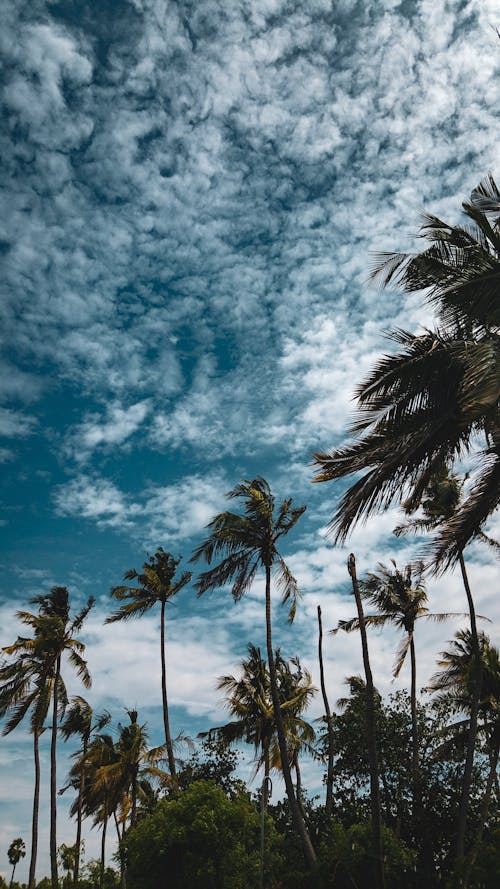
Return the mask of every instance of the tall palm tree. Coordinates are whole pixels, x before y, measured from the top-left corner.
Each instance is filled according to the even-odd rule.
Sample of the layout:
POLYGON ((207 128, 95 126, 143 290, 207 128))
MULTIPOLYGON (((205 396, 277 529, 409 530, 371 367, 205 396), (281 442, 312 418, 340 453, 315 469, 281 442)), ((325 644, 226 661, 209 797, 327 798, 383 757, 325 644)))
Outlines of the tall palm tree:
MULTIPOLYGON (((396 654, 396 659, 393 670, 393 676, 398 677, 409 651, 411 663, 411 685, 410 692, 412 723, 412 766, 414 783, 418 778, 418 748, 416 659, 414 639, 415 623, 419 620, 424 619, 436 621, 443 621, 453 616, 464 616, 457 613, 430 613, 426 604, 428 600, 423 576, 424 570, 424 563, 420 561, 406 565, 402 572, 398 569, 395 561, 392 559, 393 570, 380 563, 377 572, 369 572, 366 579, 359 583, 361 595, 373 607, 377 609, 377 614, 364 616, 365 625, 380 627, 391 624, 402 630, 404 635, 396 654)), ((359 629, 359 618, 354 618, 346 621, 339 621, 338 627, 331 632, 336 633, 339 629, 349 632, 359 629)))
POLYGON ((175 778, 176 768, 169 721, 167 694, 165 650, 165 614, 166 606, 173 598, 191 579, 192 572, 185 572, 175 580, 176 571, 180 561, 159 547, 154 556, 150 556, 142 567, 142 573, 138 573, 134 568, 125 573, 125 580, 138 580, 138 586, 132 587, 122 585, 111 588, 111 596, 126 603, 106 619, 106 624, 141 616, 160 602, 160 633, 162 697, 164 727, 170 773, 175 778))
POLYGON ((345 492, 331 523, 337 540, 344 540, 355 523, 395 501, 414 496, 418 499, 436 470, 475 448, 478 434, 486 444, 479 454, 480 470, 467 500, 439 530, 434 550, 435 561, 444 566, 456 562, 467 543, 477 534, 500 502, 500 311, 497 292, 500 281, 500 194, 491 176, 474 189, 470 201, 462 204, 469 223, 463 226, 450 225, 431 215, 424 215, 421 234, 431 245, 418 254, 381 254, 373 272, 387 285, 395 282, 404 292, 425 290, 427 300, 437 311, 438 328, 418 335, 397 329, 391 337, 401 349, 398 353, 384 356, 357 389, 358 416, 349 429, 354 441, 329 453, 315 454, 319 470, 315 481, 322 482, 362 474, 345 492))
POLYGON ((7 717, 7 721, 3 729, 3 735, 9 734, 24 718, 30 711, 30 728, 33 738, 34 770, 35 774, 33 802, 30 862, 28 884, 28 889, 35 889, 38 840, 38 829, 40 782, 40 766, 39 741, 50 704, 50 695, 47 679, 47 666, 38 654, 36 641, 25 639, 25 645, 30 651, 17 652, 17 643, 1 650, 10 657, 15 649, 18 657, 0 666, 0 718, 7 717))
POLYGON ((208 525, 210 535, 194 551, 192 562, 203 557, 210 566, 214 557, 221 557, 219 564, 201 574, 195 586, 199 595, 232 582, 233 600, 238 601, 251 586, 259 568, 263 568, 265 576, 266 624, 267 653, 274 713, 277 729, 285 786, 295 828, 300 838, 306 859, 312 869, 316 864, 316 855, 295 795, 292 781, 284 726, 281 712, 272 638, 271 607, 271 580, 273 568, 276 568, 278 588, 282 591, 282 602, 291 602, 289 619, 293 621, 299 592, 297 583, 277 548, 278 541, 294 527, 305 510, 305 505, 294 509, 291 498, 284 500, 275 512, 275 500, 268 484, 263 478, 258 477, 252 481, 245 480, 228 493, 228 498, 243 501, 243 514, 226 512, 217 515, 208 525))
MULTIPOLYGON (((110 713, 106 712, 95 717, 91 706, 82 696, 73 696, 60 728, 60 733, 66 742, 72 737, 79 736, 81 740, 80 747, 73 756, 81 760, 82 765, 76 778, 76 788, 77 792, 76 809, 77 827, 75 845, 73 881, 75 885, 78 885, 83 813, 83 804, 86 776, 85 765, 89 743, 93 732, 101 732, 111 719, 110 713)), ((63 788, 60 792, 61 793, 67 788, 63 788)), ((66 786, 72 786, 72 782, 66 786)))
POLYGON ((86 646, 75 638, 75 633, 79 631, 95 600, 91 597, 84 608, 71 620, 69 597, 67 587, 53 586, 48 594, 34 597, 30 602, 39 606, 38 614, 22 611, 17 612, 17 617, 34 632, 33 639, 20 638, 7 649, 8 653, 27 656, 36 652, 43 664, 44 682, 52 704, 51 747, 50 755, 51 767, 50 790, 50 839, 51 879, 53 889, 58 888, 58 872, 56 826, 57 818, 57 760, 56 756, 58 724, 58 716, 64 713, 68 700, 65 683, 61 673, 62 658, 65 654, 86 688, 90 687, 91 680, 86 663, 82 656, 86 646))

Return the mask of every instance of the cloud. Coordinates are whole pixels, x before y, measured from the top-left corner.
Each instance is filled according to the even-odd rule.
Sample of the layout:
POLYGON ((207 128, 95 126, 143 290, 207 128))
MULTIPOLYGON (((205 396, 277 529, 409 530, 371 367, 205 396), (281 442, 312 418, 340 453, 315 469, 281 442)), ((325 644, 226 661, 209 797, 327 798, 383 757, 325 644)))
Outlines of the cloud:
POLYGON ((83 475, 56 489, 54 497, 57 513, 63 516, 75 516, 81 518, 94 520, 101 527, 127 528, 132 525, 134 516, 140 513, 140 506, 130 501, 114 483, 105 479, 83 475))
POLYGON ((13 409, 4 408, 0 408, 0 435, 9 438, 25 437, 31 434, 37 424, 37 420, 33 416, 28 416, 20 412, 13 409))
POLYGON ((55 507, 59 515, 94 521, 101 528, 109 527, 122 530, 134 530, 134 535, 139 531, 148 542, 155 545, 161 540, 179 541, 188 539, 201 533, 210 519, 223 508, 228 484, 222 474, 188 475, 175 484, 163 485, 152 485, 143 491, 133 495, 123 491, 112 481, 95 475, 83 474, 58 487, 54 494, 55 507))
POLYGON ((142 425, 150 410, 151 404, 149 398, 125 407, 116 402, 107 405, 104 419, 100 414, 90 413, 85 416, 82 422, 70 431, 68 438, 68 447, 78 461, 87 460, 97 448, 104 448, 108 450, 112 447, 122 445, 130 439, 142 425))

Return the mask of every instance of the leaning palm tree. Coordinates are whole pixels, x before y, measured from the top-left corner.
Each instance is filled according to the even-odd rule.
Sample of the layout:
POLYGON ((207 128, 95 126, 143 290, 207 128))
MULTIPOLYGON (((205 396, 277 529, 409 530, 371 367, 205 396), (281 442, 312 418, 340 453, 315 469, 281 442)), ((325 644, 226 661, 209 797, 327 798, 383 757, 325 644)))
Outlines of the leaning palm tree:
POLYGON ((500 194, 491 176, 474 189, 470 201, 463 204, 469 225, 450 225, 431 215, 424 215, 421 234, 431 245, 418 254, 381 254, 372 273, 387 285, 395 283, 405 292, 425 290, 427 301, 437 310, 438 328, 418 335, 397 329, 391 336, 401 351, 383 357, 356 391, 358 414, 350 429, 354 441, 329 453, 316 454, 319 471, 315 481, 328 481, 356 474, 359 478, 345 491, 331 524, 337 540, 344 540, 356 522, 397 501, 420 496, 436 470, 476 448, 478 437, 486 443, 478 454, 479 472, 466 501, 440 529, 435 543, 434 560, 444 567, 457 561, 466 544, 477 535, 500 502, 500 311, 497 294, 500 281, 500 194))
MULTIPOLYGON (((83 811, 83 800, 85 792, 86 773, 85 764, 87 752, 91 737, 94 732, 100 732, 109 722, 111 718, 110 714, 106 712, 94 718, 93 710, 89 703, 81 696, 74 696, 69 706, 64 719, 60 727, 60 732, 65 741, 77 735, 81 740, 80 747, 73 756, 81 761, 82 765, 75 777, 76 781, 71 781, 69 787, 75 783, 77 792, 76 809, 77 826, 74 857, 73 881, 76 887, 78 883, 79 873, 83 811)), ((59 793, 65 792, 65 787, 59 793)))
POLYGON ((250 481, 244 481, 229 492, 228 498, 242 500, 244 513, 225 512, 217 515, 208 525, 210 535, 195 550, 192 558, 193 562, 203 557, 210 566, 214 557, 221 557, 219 564, 201 574, 195 586, 199 595, 232 582, 232 596, 237 602, 251 586, 259 569, 263 567, 265 576, 266 627, 267 653, 274 713, 282 761, 285 785, 295 828, 300 838, 306 859, 310 867, 315 867, 316 855, 295 795, 291 776, 285 730, 281 713, 277 678, 272 639, 271 606, 271 580, 274 567, 277 572, 277 584, 282 593, 282 601, 291 603, 289 619, 293 620, 299 593, 296 581, 278 550, 278 541, 294 527, 305 510, 305 506, 293 508, 291 499, 284 500, 276 510, 274 497, 267 482, 260 477, 250 481))
POLYGON ((57 812, 57 761, 56 752, 57 746, 58 716, 64 713, 68 701, 65 683, 61 671, 63 655, 67 654, 70 665, 73 666, 86 688, 90 687, 91 681, 86 662, 82 656, 86 646, 75 638, 75 633, 79 631, 94 602, 94 597, 90 598, 84 607, 72 620, 70 614, 69 594, 66 587, 53 586, 48 594, 31 598, 31 603, 39 606, 38 614, 22 611, 17 612, 17 617, 33 631, 33 638, 18 637, 17 641, 5 650, 8 654, 26 657, 36 654, 37 660, 41 661, 44 679, 44 686, 52 705, 51 748, 50 755, 51 767, 50 790, 50 839, 51 879, 53 889, 58 888, 58 870, 56 828, 57 812))
POLYGON ((138 573, 135 569, 130 569, 124 576, 126 580, 138 580, 138 586, 132 587, 124 585, 111 588, 111 596, 126 603, 106 619, 106 624, 141 616, 160 602, 160 630, 161 670, 163 717, 170 775, 175 778, 176 769, 173 745, 170 731, 167 695, 165 647, 165 616, 166 606, 173 598, 192 578, 191 572, 185 572, 176 579, 175 574, 180 561, 159 547, 154 556, 150 556, 142 567, 142 573, 138 573))

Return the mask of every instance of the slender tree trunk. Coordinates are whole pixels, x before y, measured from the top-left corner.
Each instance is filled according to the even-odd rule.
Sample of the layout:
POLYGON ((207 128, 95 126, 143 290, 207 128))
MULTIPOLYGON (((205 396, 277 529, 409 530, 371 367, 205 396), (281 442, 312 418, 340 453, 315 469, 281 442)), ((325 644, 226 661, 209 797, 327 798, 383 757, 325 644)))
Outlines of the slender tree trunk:
POLYGON ((57 659, 54 677, 53 698, 53 709, 51 739, 51 752, 50 750, 51 764, 50 795, 50 847, 51 875, 52 889, 58 889, 57 843, 57 780, 56 767, 57 763, 56 756, 57 739, 58 717, 58 691, 60 672, 61 659, 59 655, 57 659))
POLYGON ((136 823, 137 796, 137 774, 135 770, 132 778, 131 789, 131 808, 130 827, 134 827, 136 823))
POLYGON ((482 659, 477 629, 475 608, 462 552, 459 559, 463 582, 468 602, 470 618, 471 632, 474 652, 476 660, 476 675, 471 703, 468 737, 457 824, 455 851, 456 876, 460 881, 457 885, 465 885, 459 874, 462 872, 465 852, 465 839, 469 799, 472 780, 475 747, 477 734, 477 726, 482 680, 482 659))
POLYGON ((267 814, 269 798, 269 787, 270 765, 269 742, 266 741, 264 745, 263 756, 264 754, 264 777, 262 793, 263 807, 264 812, 267 814))
POLYGON ((308 865, 313 870, 316 866, 316 854, 314 849, 296 799, 292 782, 288 751, 287 747, 278 691, 278 684, 272 642, 271 615, 271 567, 266 565, 266 629, 267 649, 272 699, 284 780, 294 826, 302 844, 304 855, 308 865))
POLYGON ((38 836, 38 820, 39 806, 40 784, 39 736, 39 733, 36 729, 33 733, 34 758, 35 770, 35 780, 33 804, 32 825, 32 832, 31 853, 29 874, 28 889, 35 889, 36 881, 36 867, 38 836))
POLYGON ((417 707, 416 669, 416 661, 414 639, 412 632, 410 640, 411 681, 411 687, 410 691, 411 705, 412 735, 412 768, 414 788, 414 794, 418 778, 419 768, 419 747, 418 730, 417 707))
POLYGON ((168 760, 170 773, 172 777, 176 777, 176 770, 175 761, 169 723, 167 694, 166 677, 165 639, 165 613, 166 603, 164 599, 161 602, 161 671, 162 689, 163 717, 168 760))
POLYGON ((330 816, 333 808, 333 770, 334 748, 332 717, 326 690, 324 671, 322 647, 323 633, 321 612, 321 608, 318 604, 317 610, 319 634, 318 637, 318 654, 320 673, 320 682, 325 712, 326 719, 328 743, 326 787, 326 801, 325 806, 327 815, 330 816))
POLYGON ((101 846, 100 869, 100 889, 103 889, 104 880, 105 864, 105 855, 106 837, 108 817, 107 810, 105 807, 101 839, 101 846))
MULTIPOLYGON (((75 844, 76 848, 74 873, 73 876, 73 880, 75 887, 78 885, 79 873, 82 826, 82 814, 83 798, 85 787, 85 766, 82 764, 80 776, 80 783, 77 804, 77 823, 76 840, 75 844)), ((82 763, 84 763, 87 751, 87 741, 84 739, 82 747, 82 763)))
POLYGON ((16 868, 17 862, 15 862, 13 866, 9 887, 9 889, 11 889, 13 883, 15 870, 16 868))
POLYGON ((367 712, 367 735, 370 769, 370 794, 373 850, 375 859, 374 865, 375 889, 384 889, 385 882, 384 877, 380 798, 375 701, 373 679, 369 659, 367 636, 361 597, 357 580, 355 556, 351 553, 348 560, 348 570, 351 577, 353 590, 357 608, 366 683, 367 712))

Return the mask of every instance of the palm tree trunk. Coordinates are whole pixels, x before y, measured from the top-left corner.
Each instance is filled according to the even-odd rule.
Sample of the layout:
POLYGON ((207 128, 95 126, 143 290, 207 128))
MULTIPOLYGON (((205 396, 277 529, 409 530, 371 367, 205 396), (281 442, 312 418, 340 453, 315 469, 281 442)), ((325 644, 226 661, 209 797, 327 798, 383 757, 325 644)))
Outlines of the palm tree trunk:
POLYGON ((263 802, 263 810, 267 814, 269 798, 269 787, 270 765, 269 743, 267 740, 264 745, 263 756, 264 754, 264 777, 262 794, 263 802))
POLYGON ((316 855, 295 796, 291 775, 288 751, 287 747, 278 691, 278 684, 272 642, 271 615, 271 567, 266 565, 266 631, 267 649, 273 709, 277 732, 284 780, 294 826, 302 844, 304 855, 308 865, 313 870, 316 866, 316 855))
POLYGON ((58 690, 60 673, 61 657, 57 658, 54 676, 53 697, 53 708, 51 738, 51 749, 50 753, 51 763, 50 794, 50 847, 51 875, 52 889, 58 889, 57 845, 57 837, 56 833, 57 825, 57 789, 56 761, 58 705, 58 690))
POLYGON ((333 765, 334 751, 333 730, 331 712, 327 695, 324 675, 324 671, 322 647, 323 632, 322 625, 321 608, 318 604, 317 611, 319 632, 318 641, 318 654, 320 673, 320 682, 326 718, 328 743, 327 764, 326 791, 326 800, 325 807, 327 816, 330 816, 333 808, 333 765))
POLYGON ((374 886, 378 889, 384 889, 385 882, 384 877, 380 798, 375 701, 373 679, 369 659, 367 636, 361 597, 357 580, 355 556, 351 553, 348 560, 348 570, 351 577, 352 585, 357 608, 360 633, 361 634, 363 661, 365 674, 367 705, 366 709, 367 721, 367 735, 370 769, 370 794, 373 849, 375 860, 374 875, 375 879, 374 886))
POLYGON ((163 713, 166 746, 170 773, 173 778, 176 774, 175 760, 169 724, 166 678, 165 638, 165 614, 166 602, 162 598, 161 605, 161 669, 162 691, 163 713))
POLYGON ((410 694, 411 702, 412 738, 412 766, 414 789, 414 794, 418 778, 419 766, 419 749, 418 730, 417 707, 416 670, 416 659, 413 632, 410 639, 411 682, 410 694))
POLYGON ((32 834, 31 853, 29 874, 28 889, 35 889, 36 881, 36 867, 38 836, 38 818, 39 806, 40 784, 39 736, 39 734, 37 730, 33 731, 34 745, 35 782, 33 804, 32 827, 32 834))
POLYGON ((105 855, 106 837, 108 817, 107 810, 105 807, 104 816, 102 829, 101 842, 100 872, 100 882, 99 880, 100 889, 102 889, 104 882, 105 860, 105 855))
MULTIPOLYGON (((75 859, 75 864, 73 876, 73 882, 75 887, 77 887, 79 878, 79 871, 82 827, 82 814, 83 798, 85 787, 85 768, 82 764, 80 776, 80 782, 77 805, 77 823, 76 840, 75 844, 76 848, 75 859)), ((85 762, 85 759, 87 751, 87 745, 84 740, 82 748, 82 762, 85 762)))
POLYGON ((13 883, 15 870, 16 868, 17 862, 15 862, 13 866, 13 868, 9 885, 9 889, 11 889, 13 883))
MULTIPOLYGON (((465 848, 465 838, 470 791, 472 779, 475 746, 476 742, 478 715, 482 681, 482 660, 477 629, 475 609, 463 555, 460 553, 459 561, 469 609, 472 641, 476 660, 476 676, 471 703, 468 738, 457 824, 455 851, 455 863, 457 878, 462 870, 465 848)), ((462 881, 459 885, 463 885, 462 881)))

